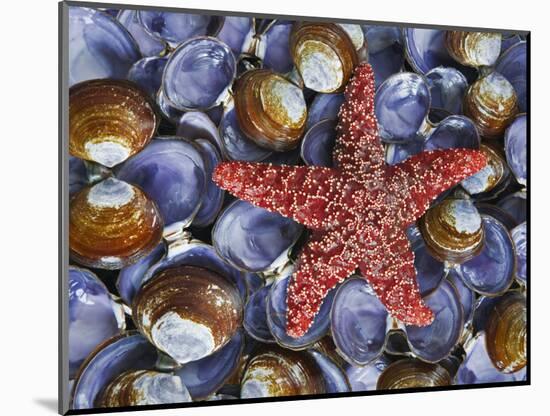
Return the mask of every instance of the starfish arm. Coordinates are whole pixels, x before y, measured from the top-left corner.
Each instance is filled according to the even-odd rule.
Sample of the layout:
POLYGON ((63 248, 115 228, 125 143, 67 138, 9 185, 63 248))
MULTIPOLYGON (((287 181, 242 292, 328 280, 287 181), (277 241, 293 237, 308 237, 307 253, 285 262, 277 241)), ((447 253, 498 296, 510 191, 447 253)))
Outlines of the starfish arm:
POLYGON ((348 84, 345 93, 345 100, 340 110, 336 144, 333 154, 333 159, 337 168, 351 173, 370 172, 382 168, 385 163, 383 146, 378 135, 378 126, 374 111, 374 103, 375 87, 373 70, 369 64, 362 64, 356 68, 354 76, 348 84))
POLYGON ((218 165, 213 174, 213 180, 219 186, 239 198, 272 212, 277 212, 286 217, 291 218, 313 230, 329 229, 335 222, 335 217, 330 213, 336 209, 335 201, 339 186, 339 178, 337 172, 333 169, 324 167, 304 166, 283 166, 260 163, 235 162, 225 162, 218 165))
POLYGON ((390 169, 389 187, 392 191, 393 198, 397 198, 399 202, 398 216, 402 226, 409 225, 421 217, 428 208, 433 200, 440 194, 485 167, 487 162, 484 154, 478 150, 466 149, 449 149, 445 150, 426 151, 411 157, 390 169))
POLYGON ((312 324, 322 304, 323 300, 329 291, 355 271, 359 263, 360 255, 352 232, 344 226, 328 232, 313 232, 299 256, 296 269, 291 278, 287 294, 287 332, 290 336, 299 337, 305 334, 312 324))
POLYGON ((411 249, 404 230, 399 230, 382 242, 369 245, 364 258, 359 264, 359 268, 362 274, 373 288, 380 300, 392 316, 409 325, 425 326, 433 321, 434 314, 423 302, 416 279, 416 271, 414 265, 414 254, 411 249))

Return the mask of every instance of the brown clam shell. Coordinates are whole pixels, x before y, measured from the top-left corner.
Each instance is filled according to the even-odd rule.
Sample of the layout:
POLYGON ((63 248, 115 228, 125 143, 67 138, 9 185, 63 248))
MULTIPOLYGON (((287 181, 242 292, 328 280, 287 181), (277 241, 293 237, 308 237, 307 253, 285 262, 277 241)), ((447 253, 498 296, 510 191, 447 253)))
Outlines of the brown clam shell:
POLYGON ((419 222, 419 228, 424 238, 427 248, 431 255, 441 261, 447 261, 453 264, 460 264, 479 254, 483 246, 484 234, 481 217, 470 199, 447 198, 440 203, 428 209, 419 222))
POLYGON ((209 355, 223 347, 235 333, 241 324, 243 309, 242 301, 236 287, 222 276, 205 268, 190 266, 181 266, 161 271, 142 287, 134 299, 132 308, 134 321, 139 330, 159 349, 181 364, 199 359, 209 355))
POLYGON ((133 83, 121 80, 102 79, 82 82, 71 87, 69 94, 69 150, 71 155, 87 160, 99 163, 108 167, 113 167, 139 151, 148 143, 155 133, 159 120, 148 95, 133 83))
POLYGON ((485 154, 487 161, 487 166, 479 173, 475 175, 482 175, 484 179, 483 181, 476 181, 475 186, 471 187, 471 179, 466 179, 461 185, 469 192, 473 192, 476 196, 483 195, 490 193, 494 196, 492 192, 494 190, 497 194, 497 186, 499 189, 505 187, 509 176, 509 172, 506 165, 506 161, 502 152, 494 143, 487 142, 480 145, 480 150, 485 154))
POLYGON ((290 49, 293 60, 300 73, 306 87, 318 92, 328 93, 342 91, 349 80, 355 67, 358 63, 358 55, 352 40, 340 25, 332 23, 308 22, 296 23, 290 37, 290 49))
POLYGON ((385 390, 411 388, 433 387, 442 386, 449 386, 452 382, 451 376, 445 368, 438 364, 428 363, 412 358, 407 358, 395 362, 386 367, 379 377, 377 383, 376 390, 385 390))
POLYGON ((527 363, 527 331, 526 300, 524 295, 518 292, 509 292, 500 299, 492 311, 488 320, 486 328, 486 343, 489 356, 492 362, 499 371, 506 373, 512 373, 521 370, 527 363))
POLYGON ((235 83, 235 108, 240 127, 248 137, 262 147, 277 151, 286 151, 296 147, 304 131, 307 117, 307 106, 301 89, 281 75, 266 69, 256 69, 245 72, 235 83))
POLYGON ((464 114, 472 119, 482 137, 487 138, 497 138, 502 136, 507 126, 511 123, 518 111, 518 102, 516 93, 512 85, 509 81, 497 72, 493 72, 480 78, 469 87, 465 95, 463 104, 464 114))
POLYGON ((108 178, 103 181, 82 190, 71 198, 69 213, 69 244, 71 258, 80 264, 90 267, 109 269, 119 269, 136 261, 141 257, 149 253, 160 241, 162 237, 163 223, 155 204, 137 187, 114 178, 108 178))
POLYGON ((502 35, 499 33, 475 32, 457 31, 448 31, 445 35, 445 43, 447 50, 453 59, 466 66, 475 67, 490 66, 494 64, 500 55, 502 35))
POLYGON ((183 402, 192 401, 189 393, 180 378, 171 374, 148 370, 135 370, 125 372, 120 375, 105 387, 99 398, 98 407, 108 407, 106 408, 129 406, 159 404, 183 402))
POLYGON ((264 397, 278 397, 313 394, 322 394, 326 392, 326 386, 320 369, 312 357, 306 351, 294 351, 271 345, 263 348, 250 360, 243 376, 241 384, 241 398, 264 397))

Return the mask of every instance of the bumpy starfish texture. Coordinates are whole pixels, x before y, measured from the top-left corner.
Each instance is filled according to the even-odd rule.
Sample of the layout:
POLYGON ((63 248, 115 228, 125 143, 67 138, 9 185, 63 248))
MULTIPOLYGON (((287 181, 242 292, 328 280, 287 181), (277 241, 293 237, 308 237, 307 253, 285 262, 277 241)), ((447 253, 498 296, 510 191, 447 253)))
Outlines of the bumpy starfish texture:
POLYGON ((374 77, 370 65, 362 64, 356 68, 354 76, 346 88, 345 100, 340 110, 336 144, 333 154, 333 168, 310 166, 277 166, 270 164, 239 162, 226 162, 219 164, 213 175, 214 182, 232 194, 257 206, 293 219, 312 230, 310 237, 300 253, 287 293, 287 334, 298 338, 307 332, 320 308, 323 300, 329 291, 359 268, 391 315, 409 325, 425 326, 433 321, 433 313, 423 302, 417 285, 414 257, 405 232, 406 228, 420 217, 439 194, 486 166, 485 156, 480 151, 468 149, 438 150, 420 153, 393 167, 385 163, 383 146, 379 138, 377 122, 374 113, 374 77))

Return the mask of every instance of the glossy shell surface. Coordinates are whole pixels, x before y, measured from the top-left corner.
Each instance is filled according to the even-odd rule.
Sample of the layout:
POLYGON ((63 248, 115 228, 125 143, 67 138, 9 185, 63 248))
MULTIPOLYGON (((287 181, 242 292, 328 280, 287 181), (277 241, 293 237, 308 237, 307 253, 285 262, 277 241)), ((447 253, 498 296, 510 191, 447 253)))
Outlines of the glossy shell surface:
POLYGON ((447 386, 451 385, 452 380, 447 370, 440 365, 427 363, 413 359, 404 359, 395 362, 386 367, 379 377, 377 383, 377 390, 403 389, 408 388, 415 388, 432 387, 447 386))
POLYGON ((527 185, 527 118, 525 114, 516 116, 516 118, 507 129, 504 136, 504 143, 506 155, 506 160, 516 179, 519 184, 525 186, 527 185))
POLYGON ((496 61, 500 54, 502 35, 498 33, 455 31, 447 31, 445 38, 445 44, 448 52, 456 61, 464 65, 473 67, 492 66, 496 61))

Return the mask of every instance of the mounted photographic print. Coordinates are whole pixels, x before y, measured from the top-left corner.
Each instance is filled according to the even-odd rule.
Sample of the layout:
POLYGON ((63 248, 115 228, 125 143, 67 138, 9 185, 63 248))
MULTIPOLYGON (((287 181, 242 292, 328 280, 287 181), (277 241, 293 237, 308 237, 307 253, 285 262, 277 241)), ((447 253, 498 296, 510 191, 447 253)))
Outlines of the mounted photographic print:
POLYGON ((61 189, 60 310, 60 412, 74 414, 379 394, 529 384, 529 150, 529 32, 360 21, 167 8, 64 2, 60 4, 60 185, 61 189))

